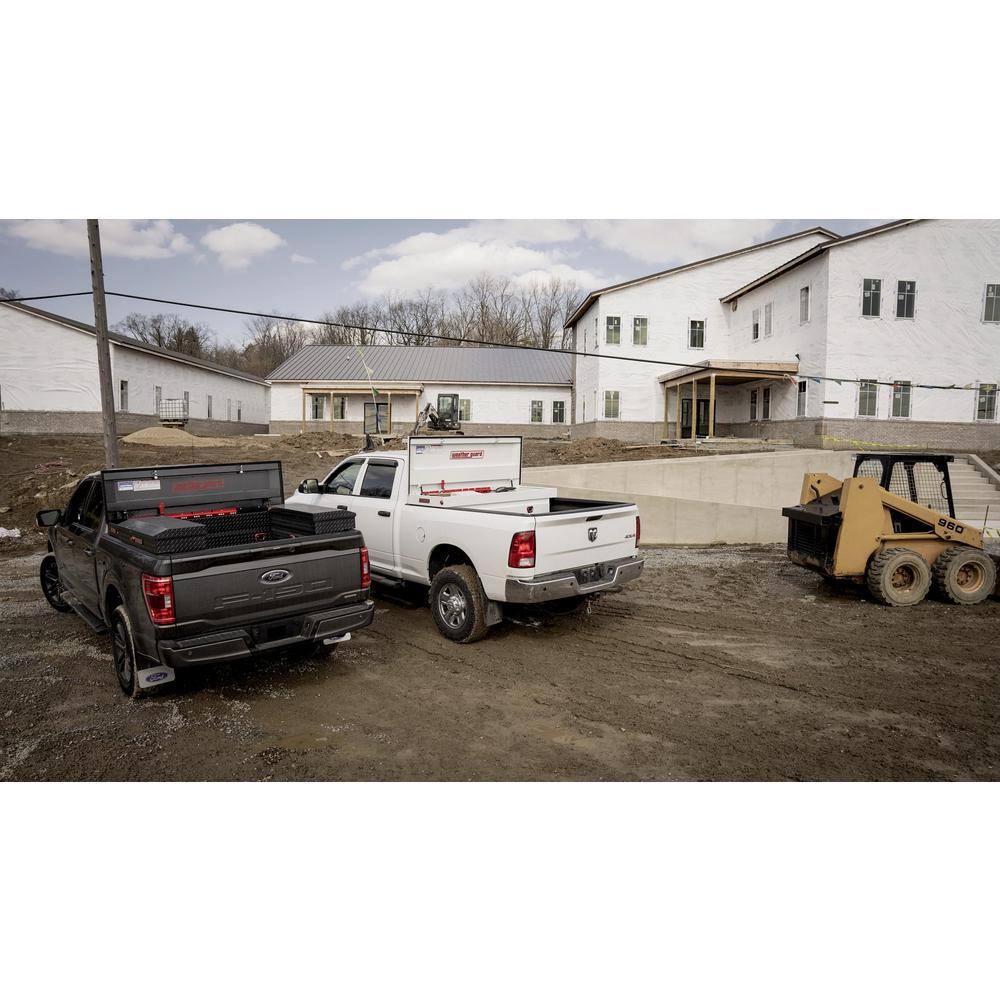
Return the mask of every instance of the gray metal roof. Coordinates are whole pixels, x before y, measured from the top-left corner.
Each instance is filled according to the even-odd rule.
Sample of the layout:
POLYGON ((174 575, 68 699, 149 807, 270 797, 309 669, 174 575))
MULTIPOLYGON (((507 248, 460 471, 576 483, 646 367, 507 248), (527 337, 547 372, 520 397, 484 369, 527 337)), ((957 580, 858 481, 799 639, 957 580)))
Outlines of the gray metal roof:
POLYGON ((571 384, 573 356, 536 350, 495 347, 380 346, 357 347, 351 346, 311 346, 301 349, 271 372, 268 378, 273 381, 364 380, 368 377, 361 359, 374 371, 375 380, 462 383, 478 383, 571 384))

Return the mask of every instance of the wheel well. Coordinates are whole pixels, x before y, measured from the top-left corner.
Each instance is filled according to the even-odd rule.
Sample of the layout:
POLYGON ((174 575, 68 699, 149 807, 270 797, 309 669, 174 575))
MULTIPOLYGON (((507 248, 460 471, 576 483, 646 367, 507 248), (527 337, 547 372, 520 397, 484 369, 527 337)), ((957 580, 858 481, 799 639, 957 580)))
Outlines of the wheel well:
POLYGON ((428 566, 429 579, 433 580, 434 576, 442 569, 447 566, 464 564, 472 566, 472 561, 465 552, 456 546, 446 544, 442 544, 435 547, 430 554, 428 566))
POLYGON ((124 603, 123 598, 115 585, 110 585, 106 590, 104 604, 104 616, 106 621, 110 623, 111 616, 115 608, 124 603))

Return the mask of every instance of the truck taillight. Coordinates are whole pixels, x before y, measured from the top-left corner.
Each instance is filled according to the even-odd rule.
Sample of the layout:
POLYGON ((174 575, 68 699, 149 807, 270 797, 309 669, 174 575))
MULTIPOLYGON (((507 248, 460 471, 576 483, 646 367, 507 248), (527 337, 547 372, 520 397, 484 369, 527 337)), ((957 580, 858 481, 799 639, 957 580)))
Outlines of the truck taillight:
POLYGON ((360 548, 361 570, 361 589, 370 588, 371 584, 371 576, 369 554, 366 547, 360 548))
POLYGON ((640 540, 641 532, 641 520, 639 515, 636 516, 635 533, 635 543, 638 548, 640 540))
POLYGON ((175 623, 175 609, 172 577, 159 577, 142 574, 142 588, 143 594, 151 622, 157 625, 169 625, 175 623))
POLYGON ((517 533, 513 535, 509 549, 508 566, 512 568, 531 568, 535 566, 536 551, 535 536, 535 530, 530 530, 517 533))

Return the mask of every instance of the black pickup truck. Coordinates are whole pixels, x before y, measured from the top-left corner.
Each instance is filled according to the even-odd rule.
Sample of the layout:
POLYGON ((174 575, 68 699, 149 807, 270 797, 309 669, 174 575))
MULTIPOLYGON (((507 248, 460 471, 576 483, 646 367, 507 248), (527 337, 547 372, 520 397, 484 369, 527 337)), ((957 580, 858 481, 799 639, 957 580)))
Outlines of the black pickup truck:
POLYGON ((78 485, 65 510, 42 510, 35 521, 48 531, 48 553, 41 562, 40 581, 46 599, 58 611, 76 611, 95 631, 111 633, 114 667, 122 690, 132 698, 175 679, 176 669, 245 658, 299 644, 321 645, 348 638, 351 632, 373 621, 368 553, 349 513, 338 511, 337 520, 318 521, 306 511, 285 505, 280 462, 108 470, 87 476, 78 485))

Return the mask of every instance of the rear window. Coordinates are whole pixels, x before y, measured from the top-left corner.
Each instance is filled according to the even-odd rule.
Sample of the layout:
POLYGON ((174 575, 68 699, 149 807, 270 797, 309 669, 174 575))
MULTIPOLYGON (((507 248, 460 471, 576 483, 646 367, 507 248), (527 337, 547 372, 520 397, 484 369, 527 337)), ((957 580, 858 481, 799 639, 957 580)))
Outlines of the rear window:
POLYGON ((391 498, 394 479, 396 472, 395 464, 370 464, 365 473, 360 494, 361 496, 385 499, 391 498))

